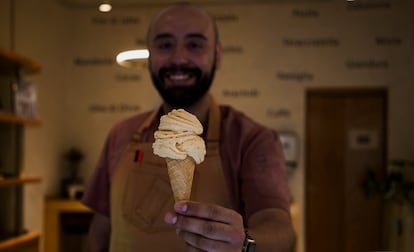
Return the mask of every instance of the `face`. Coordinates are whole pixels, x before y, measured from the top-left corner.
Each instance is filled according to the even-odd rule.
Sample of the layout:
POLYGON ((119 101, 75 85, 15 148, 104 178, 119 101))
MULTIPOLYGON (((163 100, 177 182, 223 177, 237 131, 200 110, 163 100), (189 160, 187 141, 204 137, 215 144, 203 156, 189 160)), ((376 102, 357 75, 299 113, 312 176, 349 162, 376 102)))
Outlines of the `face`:
POLYGON ((208 92, 214 77, 216 67, 221 57, 221 52, 217 43, 213 24, 211 19, 206 13, 192 6, 175 6, 163 12, 155 19, 150 28, 148 35, 150 55, 149 62, 149 68, 152 80, 156 88, 166 103, 173 107, 187 107, 192 105, 208 92))

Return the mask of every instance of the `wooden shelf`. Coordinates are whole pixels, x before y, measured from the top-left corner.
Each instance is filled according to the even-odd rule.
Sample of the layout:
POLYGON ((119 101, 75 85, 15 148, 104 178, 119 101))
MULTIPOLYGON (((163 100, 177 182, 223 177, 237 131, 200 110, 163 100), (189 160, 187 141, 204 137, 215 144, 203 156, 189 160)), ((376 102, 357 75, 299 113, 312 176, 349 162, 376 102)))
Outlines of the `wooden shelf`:
POLYGON ((30 183, 37 183, 41 181, 40 177, 26 176, 24 176, 22 177, 4 178, 0 177, 0 187, 3 186, 18 185, 30 183))
MULTIPOLYGON (((30 246, 34 246, 34 247, 38 246, 38 242, 40 235, 40 233, 36 231, 32 231, 25 234, 15 237, 2 241, 0 241, 0 251, 24 251, 19 249, 27 248, 26 249, 30 246)), ((37 251, 37 247, 36 250, 29 250, 32 251, 37 251)), ((26 251, 30 251, 28 250, 23 250, 26 251)))
POLYGON ((0 48, 0 72, 4 73, 8 73, 13 72, 20 70, 24 72, 29 74, 32 73, 36 73, 41 71, 41 65, 36 62, 28 58, 15 53, 9 50, 3 49, 0 48))
MULTIPOLYGON (((22 125, 41 125, 40 121, 34 118, 27 118, 23 116, 18 116, 6 111, 0 111, 1 141, 5 141, 5 143, 2 142, 2 149, 8 148, 12 149, 0 156, 1 159, 6 158, 6 159, 18 157, 20 161, 23 147, 22 145, 23 133, 20 129, 22 125), (4 124, 12 124, 11 128, 3 128, 4 124)), ((33 74, 41 71, 41 66, 36 62, 24 56, 18 54, 10 50, 0 48, 0 71, 1 81, 0 85, 10 84, 10 81, 19 81, 22 74, 33 74)), ((5 202, 1 201, 1 207, 6 209, 6 211, 1 211, 0 222, 6 222, 7 226, 14 226, 11 228, 20 230, 23 218, 23 190, 14 190, 10 192, 6 191, 5 202), (9 204, 16 205, 13 208, 8 206, 9 204), (16 214, 12 213, 15 208, 16 214), (7 209, 11 209, 9 212, 7 209)), ((40 236, 39 232, 30 232, 0 241, 0 252, 38 252, 40 236)), ((37 177, 28 176, 8 177, 7 178, 0 176, 0 186, 3 192, 4 187, 20 186, 29 183, 38 183, 41 179, 37 177)), ((4 103, 13 104, 13 96, 11 88, 3 85, 1 90, 2 94, 1 98, 4 103)), ((15 171, 20 168, 16 163, 11 168, 15 171)))
POLYGON ((14 115, 10 113, 2 112, 0 112, 0 123, 2 122, 9 123, 27 125, 37 126, 41 125, 41 121, 37 119, 23 117, 14 115))

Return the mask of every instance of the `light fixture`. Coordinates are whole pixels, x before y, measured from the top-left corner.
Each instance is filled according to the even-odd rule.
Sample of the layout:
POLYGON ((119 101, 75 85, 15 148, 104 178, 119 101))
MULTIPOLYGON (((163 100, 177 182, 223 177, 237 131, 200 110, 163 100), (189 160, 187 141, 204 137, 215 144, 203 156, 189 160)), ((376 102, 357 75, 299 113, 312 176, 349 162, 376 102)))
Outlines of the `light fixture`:
POLYGON ((112 10, 112 6, 109 1, 103 1, 103 2, 99 4, 98 9, 101 12, 110 12, 112 10))
POLYGON ((117 63, 122 66, 129 68, 142 68, 146 66, 146 60, 149 56, 149 51, 146 49, 142 49, 138 50, 132 50, 124 51, 118 54, 116 58, 117 63))

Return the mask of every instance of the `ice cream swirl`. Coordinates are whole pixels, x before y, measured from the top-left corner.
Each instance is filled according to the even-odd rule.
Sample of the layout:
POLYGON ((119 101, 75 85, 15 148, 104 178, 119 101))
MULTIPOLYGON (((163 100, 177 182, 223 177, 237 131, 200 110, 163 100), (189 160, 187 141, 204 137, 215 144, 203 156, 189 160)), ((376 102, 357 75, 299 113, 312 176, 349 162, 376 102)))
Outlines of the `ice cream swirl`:
POLYGON ((197 164, 203 162, 206 153, 205 142, 199 135, 203 133, 203 128, 197 117, 188 112, 183 109, 175 109, 160 118, 160 124, 158 129, 154 134, 155 141, 152 146, 154 154, 164 158, 168 158, 182 160, 188 156, 192 157, 197 164))

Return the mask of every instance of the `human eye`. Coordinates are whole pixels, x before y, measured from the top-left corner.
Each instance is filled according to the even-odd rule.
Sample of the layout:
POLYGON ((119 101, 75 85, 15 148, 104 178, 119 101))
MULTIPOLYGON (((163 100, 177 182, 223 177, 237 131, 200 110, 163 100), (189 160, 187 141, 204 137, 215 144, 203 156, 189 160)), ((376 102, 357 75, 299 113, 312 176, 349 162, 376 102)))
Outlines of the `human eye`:
POLYGON ((156 47, 161 50, 167 50, 171 48, 172 48, 173 44, 169 41, 163 41, 158 43, 157 43, 156 47))
POLYGON ((201 40, 191 40, 193 41, 188 41, 186 45, 187 48, 191 51, 202 51, 205 47, 205 43, 201 40))
POLYGON ((164 38, 159 38, 161 39, 157 39, 154 44, 156 49, 162 51, 167 51, 174 47, 174 41, 170 39, 164 38))

